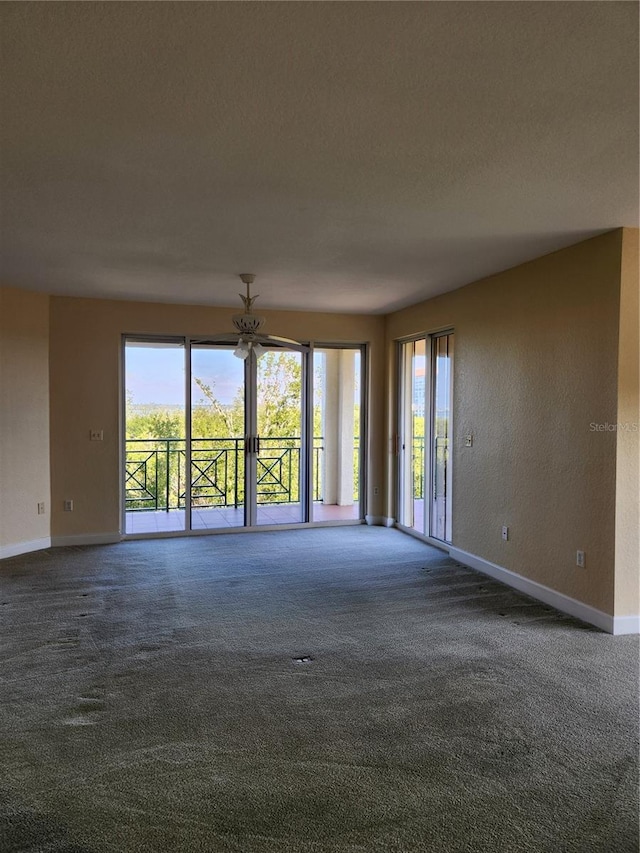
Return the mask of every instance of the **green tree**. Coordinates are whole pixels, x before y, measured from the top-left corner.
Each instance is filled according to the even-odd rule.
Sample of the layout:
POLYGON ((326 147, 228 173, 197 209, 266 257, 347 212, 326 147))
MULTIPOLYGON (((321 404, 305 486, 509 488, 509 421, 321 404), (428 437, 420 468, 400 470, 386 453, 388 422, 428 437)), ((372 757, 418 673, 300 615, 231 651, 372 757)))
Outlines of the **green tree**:
POLYGON ((262 437, 300 436, 301 424, 301 388, 302 374, 300 357, 291 353, 270 350, 258 362, 257 386, 258 394, 258 431, 262 437))
POLYGON ((215 383, 208 384, 198 377, 194 377, 194 381, 204 396, 204 400, 194 405, 192 413, 192 432, 195 437, 236 437, 244 434, 244 409, 242 391, 239 390, 230 405, 223 405, 215 394, 215 383))

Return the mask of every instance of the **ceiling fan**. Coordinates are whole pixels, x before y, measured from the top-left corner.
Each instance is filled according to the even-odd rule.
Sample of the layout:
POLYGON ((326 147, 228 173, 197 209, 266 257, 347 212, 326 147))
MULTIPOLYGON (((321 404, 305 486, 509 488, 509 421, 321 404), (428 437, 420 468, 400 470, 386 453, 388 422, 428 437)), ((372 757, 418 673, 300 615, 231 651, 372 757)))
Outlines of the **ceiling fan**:
MULTIPOLYGON (((309 346, 303 344, 298 341, 284 337, 259 332, 266 323, 266 318, 253 313, 252 307, 259 294, 251 295, 251 286, 255 280, 256 275, 244 273, 238 276, 246 286, 246 295, 239 294, 244 306, 244 313, 232 315, 232 321, 239 335, 236 347, 233 352, 236 357, 246 360, 252 351, 257 359, 265 352, 265 347, 269 345, 284 347, 301 352, 309 351, 309 346)), ((210 337, 197 343, 229 343, 231 334, 222 334, 210 337)))

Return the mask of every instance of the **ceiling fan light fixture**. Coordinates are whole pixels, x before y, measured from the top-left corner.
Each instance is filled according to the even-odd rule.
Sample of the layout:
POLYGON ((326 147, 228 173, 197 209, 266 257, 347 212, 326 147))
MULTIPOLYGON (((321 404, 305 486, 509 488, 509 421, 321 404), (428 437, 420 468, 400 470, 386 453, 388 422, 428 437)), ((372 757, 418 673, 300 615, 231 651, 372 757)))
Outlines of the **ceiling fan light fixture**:
POLYGON ((240 338, 236 347, 233 352, 234 356, 244 360, 248 357, 250 352, 250 348, 249 344, 244 341, 240 338))
POLYGON ((240 337, 238 344, 233 352, 234 355, 244 361, 249 355, 251 351, 253 351, 257 359, 262 356, 266 350, 261 344, 253 341, 245 341, 240 337))
MULTIPOLYGON (((244 304, 244 313, 232 315, 232 321, 240 336, 233 354, 243 360, 247 359, 253 350, 256 359, 261 357, 269 347, 282 347, 300 352, 309 352, 309 346, 296 340, 274 335, 266 334, 259 331, 266 322, 266 318, 252 313, 252 307, 257 295, 252 296, 250 288, 255 279, 255 274, 240 274, 239 276, 245 285, 247 290, 246 295, 239 294, 244 304)), ((229 335, 216 335, 215 340, 222 342, 228 342, 229 335)), ((209 343, 213 341, 212 337, 208 339, 209 343)))
POLYGON ((256 334, 266 321, 264 317, 253 314, 252 309, 253 304, 259 295, 252 296, 250 291, 251 285, 255 279, 255 274, 240 274, 240 278, 246 286, 247 290, 246 295, 239 294, 244 304, 244 313, 232 316, 232 321, 237 330, 243 335, 251 337, 256 334))

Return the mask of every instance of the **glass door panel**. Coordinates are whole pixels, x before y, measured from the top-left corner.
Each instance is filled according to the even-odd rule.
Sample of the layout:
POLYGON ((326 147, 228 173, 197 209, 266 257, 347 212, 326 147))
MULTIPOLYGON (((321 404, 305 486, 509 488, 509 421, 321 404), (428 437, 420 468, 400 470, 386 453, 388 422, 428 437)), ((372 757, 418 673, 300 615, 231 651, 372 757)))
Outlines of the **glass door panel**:
POLYGON ((265 351, 257 361, 256 390, 256 430, 257 438, 255 462, 256 524, 267 525, 303 522, 304 518, 303 485, 304 458, 303 451, 303 356, 299 352, 272 348, 265 351))
POLYGON ((361 518, 360 487, 361 455, 361 402, 362 386, 361 377, 362 357, 360 348, 326 348, 314 349, 314 383, 312 481, 313 521, 354 520, 361 518))
POLYGON ((124 484, 125 521, 124 528, 125 534, 145 534, 181 531, 185 529, 185 506, 184 502, 185 466, 185 349, 184 342, 126 339, 124 349, 125 411, 124 484))
POLYGON ((245 363, 233 355, 233 346, 194 345, 191 349, 191 469, 190 493, 192 530, 239 527, 245 525, 245 363))
POLYGON ((411 446, 410 450, 412 478, 413 527, 419 532, 425 533, 425 473, 426 469, 425 458, 425 420, 426 398, 426 341, 422 339, 415 342, 412 363, 412 401, 411 424, 411 446))
POLYGON ((452 481, 451 448, 452 424, 453 360, 454 337, 452 333, 433 338, 433 347, 432 444, 432 481, 431 518, 431 535, 439 539, 450 542, 452 533, 452 481))
POLYGON ((425 437, 426 383, 426 340, 423 338, 401 344, 401 389, 399 448, 400 497, 399 519, 400 523, 421 533, 425 533, 425 489, 426 475, 425 437))

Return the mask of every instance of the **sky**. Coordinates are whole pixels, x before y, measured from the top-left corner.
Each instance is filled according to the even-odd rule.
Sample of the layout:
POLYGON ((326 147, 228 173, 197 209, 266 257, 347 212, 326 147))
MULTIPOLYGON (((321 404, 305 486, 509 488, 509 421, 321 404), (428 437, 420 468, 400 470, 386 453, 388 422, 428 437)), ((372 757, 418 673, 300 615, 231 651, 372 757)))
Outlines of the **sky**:
MULTIPOLYGON (((185 406, 185 347, 177 344, 133 344, 127 343, 125 361, 126 393, 135 405, 159 404, 185 406)), ((244 381, 244 362, 234 356, 232 350, 219 347, 202 347, 192 346, 193 375, 211 387, 215 395, 223 405, 230 404, 244 381)), ((206 400, 195 382, 192 387, 192 404, 206 400)), ((355 394, 357 404, 361 386, 356 381, 355 394)), ((321 351, 316 351, 315 359, 322 358, 321 351)), ((356 365, 360 364, 358 354, 356 365)))
MULTIPOLYGON (((184 405, 185 361, 185 350, 183 346, 137 345, 126 345, 126 390, 136 404, 184 405)), ((218 399, 224 404, 230 403, 244 378, 244 362, 233 355, 232 351, 219 348, 211 349, 198 349, 194 347, 192 353, 194 375, 213 388, 218 399)), ((202 391, 195 385, 192 392, 194 405, 203 398, 202 391)))

